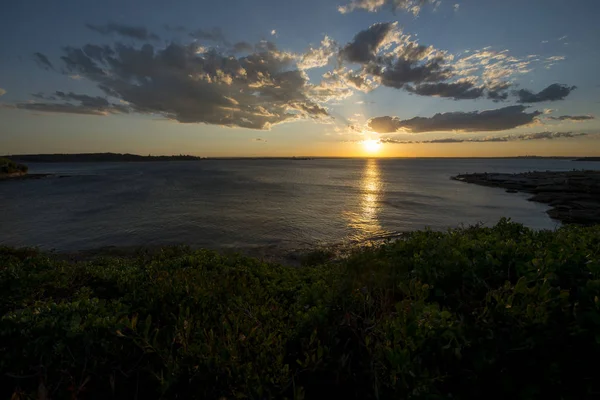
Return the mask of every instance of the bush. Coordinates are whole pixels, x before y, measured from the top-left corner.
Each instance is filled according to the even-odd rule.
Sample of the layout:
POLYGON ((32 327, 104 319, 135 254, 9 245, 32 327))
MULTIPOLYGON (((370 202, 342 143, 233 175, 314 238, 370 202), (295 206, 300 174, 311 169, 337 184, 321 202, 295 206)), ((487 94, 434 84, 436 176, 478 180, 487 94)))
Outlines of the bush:
POLYGON ((246 257, 225 257, 209 251, 169 247, 155 254, 72 263, 34 250, 5 248, 0 250, 0 349, 0 394, 6 398, 42 398, 40 393, 53 398, 103 399, 108 398, 403 398, 418 399, 543 398, 580 399, 597 397, 600 347, 600 227, 566 227, 553 231, 534 231, 503 219, 493 228, 476 227, 439 232, 416 231, 399 241, 359 250, 340 262, 297 268, 265 263, 246 257))
POLYGON ((11 173, 25 173, 28 171, 28 167, 25 165, 16 163, 8 158, 0 157, 0 173, 8 174, 11 173))

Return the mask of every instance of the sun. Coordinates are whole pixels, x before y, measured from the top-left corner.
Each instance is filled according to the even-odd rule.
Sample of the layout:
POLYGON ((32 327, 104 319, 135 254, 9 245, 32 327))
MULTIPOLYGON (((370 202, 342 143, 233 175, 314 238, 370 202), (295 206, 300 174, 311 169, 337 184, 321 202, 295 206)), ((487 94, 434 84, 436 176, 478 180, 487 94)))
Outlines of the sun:
POLYGON ((365 140, 362 142, 364 147, 365 151, 369 153, 375 153, 379 151, 381 147, 381 143, 380 142, 376 140, 371 139, 369 140, 365 140))

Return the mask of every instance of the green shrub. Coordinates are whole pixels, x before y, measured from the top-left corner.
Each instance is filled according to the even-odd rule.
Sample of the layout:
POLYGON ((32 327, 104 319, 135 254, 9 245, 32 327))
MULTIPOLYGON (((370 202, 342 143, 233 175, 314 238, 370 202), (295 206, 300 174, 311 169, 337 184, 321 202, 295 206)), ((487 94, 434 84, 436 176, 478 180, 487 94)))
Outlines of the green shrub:
POLYGON ((0 173, 8 174, 11 173, 25 173, 28 171, 28 167, 25 165, 16 163, 8 158, 0 157, 0 173))
POLYGON ((503 219, 493 228, 476 227, 439 232, 419 231, 390 244, 361 249, 339 262, 297 268, 265 263, 246 257, 225 257, 209 251, 169 247, 157 253, 73 263, 29 249, 0 248, 0 354, 0 395, 6 398, 43 398, 107 398, 346 398, 475 399, 594 398, 599 394, 600 318, 600 227, 566 227, 553 231, 534 231, 503 219))

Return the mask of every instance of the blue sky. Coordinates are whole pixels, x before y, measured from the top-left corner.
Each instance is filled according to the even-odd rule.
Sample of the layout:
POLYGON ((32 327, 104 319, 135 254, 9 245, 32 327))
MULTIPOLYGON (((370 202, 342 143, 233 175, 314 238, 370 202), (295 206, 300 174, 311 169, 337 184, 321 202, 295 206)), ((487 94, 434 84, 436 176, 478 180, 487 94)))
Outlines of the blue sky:
POLYGON ((594 19, 600 14, 600 2, 593 0, 472 0, 434 1, 423 0, 239 1, 70 1, 53 2, 24 0, 3 6, 3 22, 0 26, 0 112, 0 153, 111 151, 160 154, 188 153, 207 156, 304 155, 367 155, 366 149, 382 156, 451 155, 600 154, 600 142, 596 137, 600 104, 600 29, 594 19), (97 58, 77 58, 74 52, 89 44, 111 49, 97 58), (248 43, 241 52, 232 51, 238 42, 248 43), (88 60, 99 68, 85 70, 88 60), (141 50, 149 44, 150 59, 141 50))

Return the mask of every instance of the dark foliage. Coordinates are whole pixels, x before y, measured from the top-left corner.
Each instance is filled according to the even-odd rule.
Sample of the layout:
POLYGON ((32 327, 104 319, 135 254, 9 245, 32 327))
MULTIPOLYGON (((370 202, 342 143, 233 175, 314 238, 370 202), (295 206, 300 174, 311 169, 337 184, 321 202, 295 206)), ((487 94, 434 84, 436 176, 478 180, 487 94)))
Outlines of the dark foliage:
POLYGON ((346 259, 298 268, 269 264, 245 257, 224 257, 212 252, 170 247, 154 254, 71 263, 34 250, 5 248, 0 251, 0 396, 4 398, 106 399, 203 398, 476 399, 582 399, 599 397, 600 315, 600 227, 566 227, 553 232, 531 230, 503 219, 495 228, 476 227, 443 232, 417 231, 396 242, 359 250, 346 259))

